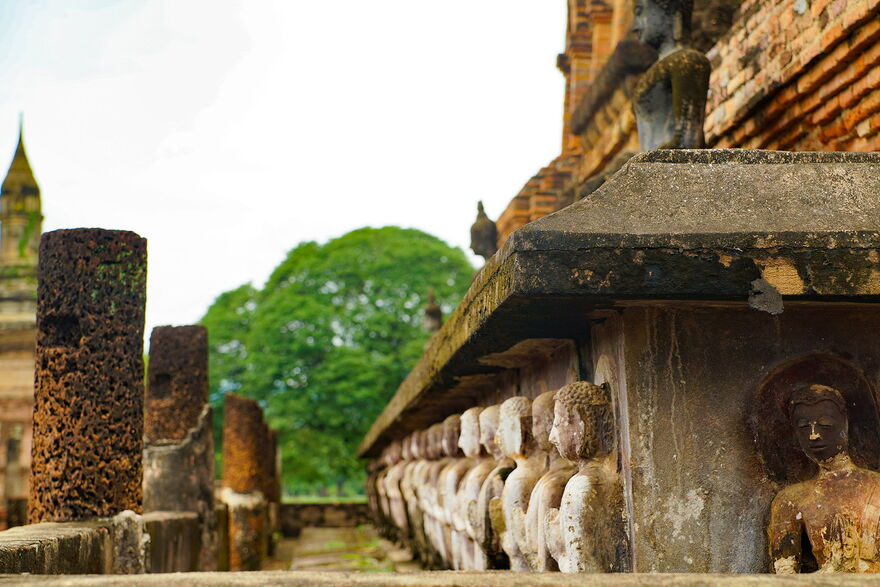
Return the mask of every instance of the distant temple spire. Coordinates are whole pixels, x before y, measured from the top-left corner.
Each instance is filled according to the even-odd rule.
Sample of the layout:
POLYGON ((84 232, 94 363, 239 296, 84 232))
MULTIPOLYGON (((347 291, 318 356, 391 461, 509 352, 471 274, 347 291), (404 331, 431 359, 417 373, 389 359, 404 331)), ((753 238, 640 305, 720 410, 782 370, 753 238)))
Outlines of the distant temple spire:
POLYGON ((40 190, 35 178, 25 150, 23 135, 23 115, 19 116, 19 136, 17 146, 9 169, 0 189, 0 249, 3 264, 36 264, 38 246, 42 228, 42 220, 40 190))

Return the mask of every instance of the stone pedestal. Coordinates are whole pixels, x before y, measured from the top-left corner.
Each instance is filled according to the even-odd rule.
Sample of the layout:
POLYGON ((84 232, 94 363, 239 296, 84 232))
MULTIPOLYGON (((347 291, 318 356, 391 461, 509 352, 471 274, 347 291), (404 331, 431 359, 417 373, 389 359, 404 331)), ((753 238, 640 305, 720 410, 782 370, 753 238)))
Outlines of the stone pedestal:
POLYGON ((147 381, 144 465, 144 511, 196 512, 201 526, 199 570, 217 570, 217 538, 214 502, 214 458, 211 410, 208 404, 207 357, 207 331, 202 325, 176 327, 156 327, 151 335, 150 358, 147 381))
POLYGON ((142 511, 143 400, 143 338, 146 274, 146 240, 131 232, 96 229, 57 230, 43 235, 39 250, 35 400, 32 453, 32 473, 29 506, 29 522, 81 520, 114 515, 125 510, 142 511))

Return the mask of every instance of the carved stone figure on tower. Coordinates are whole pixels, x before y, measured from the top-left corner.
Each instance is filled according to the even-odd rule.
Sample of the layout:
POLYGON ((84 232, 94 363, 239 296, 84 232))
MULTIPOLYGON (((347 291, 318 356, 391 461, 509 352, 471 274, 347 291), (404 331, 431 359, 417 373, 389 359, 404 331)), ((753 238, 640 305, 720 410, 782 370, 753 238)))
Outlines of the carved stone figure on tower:
POLYGON ((497 228, 495 223, 489 219, 484 210, 483 204, 480 200, 478 203, 478 213, 477 218, 471 229, 471 242, 470 247, 476 255, 481 256, 487 260, 494 255, 497 250, 497 228))
POLYGON ((685 148, 703 148, 705 144, 703 130, 711 65, 704 54, 691 48, 690 40, 693 0, 635 0, 633 30, 642 42, 658 50, 659 58, 640 78, 633 96, 633 106, 637 121, 639 141, 641 150, 685 148))
POLYGON ((800 447, 809 458, 819 465, 819 473, 812 479, 784 488, 772 501, 768 534, 773 570, 778 574, 793 574, 805 571, 814 560, 819 572, 880 573, 877 548, 880 529, 880 474, 854 465, 849 455, 848 416, 845 402, 839 391, 828 386, 813 384, 794 393, 789 403, 791 423, 800 447), (803 538, 804 534, 808 539, 810 548, 805 552, 803 538))

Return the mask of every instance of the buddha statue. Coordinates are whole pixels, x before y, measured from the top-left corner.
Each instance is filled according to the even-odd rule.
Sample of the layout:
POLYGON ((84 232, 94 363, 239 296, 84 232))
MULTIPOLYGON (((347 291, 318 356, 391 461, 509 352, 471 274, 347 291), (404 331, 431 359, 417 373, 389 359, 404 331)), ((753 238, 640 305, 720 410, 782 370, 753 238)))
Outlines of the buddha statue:
POLYGON ((431 531, 430 524, 431 519, 429 512, 425 509, 428 499, 429 479, 433 463, 429 428, 415 433, 419 458, 411 473, 411 483, 414 501, 410 506, 410 520, 418 520, 412 524, 417 530, 416 538, 421 546, 420 559, 425 568, 439 568, 442 564, 439 553, 434 547, 429 535, 431 531))
POLYGON ((503 527, 503 514, 501 506, 501 499, 505 482, 509 475, 514 469, 515 463, 504 455, 498 440, 498 430, 500 422, 500 405, 494 405, 484 409, 479 415, 480 431, 480 442, 493 460, 495 465, 483 483, 476 507, 468 512, 470 522, 476 530, 478 545, 482 551, 481 560, 485 561, 487 569, 507 569, 510 565, 508 557, 501 546, 499 530, 503 527))
POLYGON ((500 530, 501 546, 509 558, 511 570, 520 571, 529 571, 530 567, 519 545, 525 541, 525 532, 524 517, 533 488, 544 471, 544 463, 533 442, 531 400, 521 396, 507 399, 500 406, 500 425, 498 433, 502 450, 507 457, 515 461, 516 467, 506 479, 501 498, 504 525, 500 530))
POLYGON ((459 438, 461 434, 461 416, 455 413, 444 420, 443 427, 443 445, 444 453, 448 459, 448 463, 441 472, 439 480, 440 506, 444 535, 444 542, 450 565, 454 570, 461 570, 464 551, 460 546, 463 538, 464 525, 455 526, 454 519, 458 506, 458 493, 459 487, 468 469, 472 464, 470 460, 465 458, 459 447, 459 438))
POLYGON ((409 435, 403 440, 404 446, 408 446, 408 460, 400 484, 401 494, 404 504, 409 527, 409 533, 407 545, 412 551, 416 559, 427 565, 427 550, 422 523, 422 515, 418 505, 415 480, 419 469, 424 462, 421 449, 421 435, 419 430, 409 435))
POLYGON ((443 423, 437 423, 428 428, 428 454, 431 461, 425 469, 420 490, 420 501, 424 514, 423 518, 426 535, 431 546, 435 553, 441 568, 447 568, 450 560, 446 547, 446 542, 444 534, 443 515, 439 492, 440 474, 447 464, 449 459, 443 454, 443 423))
POLYGON ((459 531, 459 549, 462 553, 462 568, 472 570, 487 570, 488 561, 484 552, 479 546, 478 534, 476 526, 477 518, 476 513, 481 487, 495 467, 495 460, 491 458, 481 443, 479 418, 484 408, 477 407, 466 410, 461 416, 461 434, 459 440, 459 446, 471 463, 470 467, 461 483, 457 497, 458 509, 453 515, 453 524, 456 529, 463 528, 463 533, 459 531))
POLYGON ((482 256, 486 260, 493 256, 497 249, 497 228, 495 223, 489 219, 484 210, 483 204, 480 200, 478 203, 478 213, 477 218, 471 229, 471 242, 470 247, 476 255, 482 256))
POLYGON ((880 534, 880 474, 857 466, 849 457, 848 420, 846 403, 838 390, 824 385, 814 384, 793 392, 789 405, 789 415, 795 436, 802 450, 819 468, 815 478, 786 487, 772 501, 768 531, 770 553, 774 572, 778 574, 793 574, 806 571, 812 564, 819 572, 880 573, 877 549, 880 534))
POLYGON ((691 17, 693 0, 635 0, 633 29, 640 41, 658 50, 658 60, 640 78, 633 94, 633 106, 636 117, 641 150, 685 148, 703 148, 705 143, 703 133, 710 69, 710 63, 704 54, 690 47, 691 17))
POLYGON ((617 460, 614 451, 614 420, 608 389, 587 382, 579 381, 568 384, 559 390, 555 397, 554 420, 549 439, 564 458, 577 466, 577 471, 566 484, 559 508, 550 510, 545 519, 545 538, 551 554, 562 572, 577 573, 619 572, 628 570, 628 546, 623 519, 623 504, 622 485, 617 469, 617 460))
POLYGON ((404 543, 408 542, 410 533, 408 518, 401 490, 401 483, 409 458, 409 445, 405 442, 396 441, 393 445, 395 448, 392 454, 392 461, 385 477, 385 492, 388 500, 390 519, 395 528, 395 533, 399 542, 404 543))
POLYGON ((538 396, 532 403, 532 429, 534 438, 540 451, 547 455, 548 464, 545 473, 538 481, 532 491, 525 517, 525 541, 519 545, 532 570, 542 572, 559 570, 556 560, 552 557, 548 548, 544 530, 544 521, 550 511, 559 508, 567 482, 578 471, 570 462, 562 458, 555 446, 550 442, 549 438, 554 417, 554 408, 556 391, 549 391, 538 396))
POLYGON ((394 441, 385 448, 381 457, 382 467, 376 479, 376 483, 380 517, 382 524, 380 528, 380 533, 390 540, 397 540, 399 533, 392 516, 391 505, 391 497, 388 491, 389 485, 388 478, 391 473, 393 466, 397 463, 400 452, 400 442, 394 441))

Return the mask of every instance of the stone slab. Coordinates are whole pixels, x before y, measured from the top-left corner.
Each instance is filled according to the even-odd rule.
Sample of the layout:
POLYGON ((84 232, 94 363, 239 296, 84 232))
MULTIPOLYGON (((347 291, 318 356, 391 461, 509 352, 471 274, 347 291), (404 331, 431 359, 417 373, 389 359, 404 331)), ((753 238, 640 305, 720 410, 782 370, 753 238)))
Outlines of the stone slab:
POLYGON ((0 573, 27 573, 48 575, 63 574, 96 574, 109 573, 112 567, 112 541, 110 524, 104 521, 65 523, 44 523, 17 527, 0 533, 0 573))

